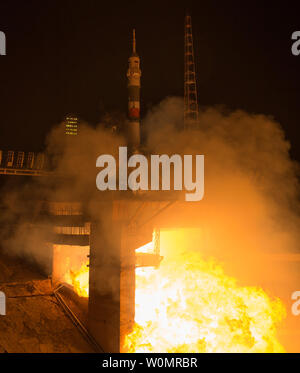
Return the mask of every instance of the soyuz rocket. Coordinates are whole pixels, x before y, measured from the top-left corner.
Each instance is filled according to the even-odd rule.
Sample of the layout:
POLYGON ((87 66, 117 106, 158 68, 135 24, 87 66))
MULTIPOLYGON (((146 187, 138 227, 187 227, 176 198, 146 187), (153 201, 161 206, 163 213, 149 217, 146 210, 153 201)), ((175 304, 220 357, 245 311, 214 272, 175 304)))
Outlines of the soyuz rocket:
POLYGON ((141 76, 140 63, 140 59, 136 51, 136 47, 135 30, 133 30, 133 47, 131 56, 129 58, 129 65, 127 73, 128 85, 128 131, 127 131, 129 146, 132 152, 137 152, 139 148, 140 144, 140 89, 141 85, 140 80, 141 76))

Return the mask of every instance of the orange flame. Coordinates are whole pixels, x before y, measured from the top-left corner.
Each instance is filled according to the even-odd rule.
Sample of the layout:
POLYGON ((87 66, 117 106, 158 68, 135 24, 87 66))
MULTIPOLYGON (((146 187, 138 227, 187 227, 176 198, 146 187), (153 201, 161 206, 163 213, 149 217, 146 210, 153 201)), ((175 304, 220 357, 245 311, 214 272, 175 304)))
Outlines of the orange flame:
POLYGON ((271 298, 261 289, 257 287, 239 287, 236 280, 224 274, 222 267, 213 260, 206 261, 202 259, 199 253, 195 252, 181 251, 174 246, 164 257, 159 269, 149 268, 136 268, 136 309, 135 326, 132 332, 125 339, 125 349, 130 352, 239 352, 284 352, 284 348, 277 339, 276 326, 285 316, 285 308, 280 299, 271 298))
POLYGON ((82 265, 78 271, 74 271, 70 270, 68 275, 65 278, 67 282, 68 283, 73 286, 74 291, 81 297, 83 297, 87 298, 89 294, 89 271, 88 262, 82 265))

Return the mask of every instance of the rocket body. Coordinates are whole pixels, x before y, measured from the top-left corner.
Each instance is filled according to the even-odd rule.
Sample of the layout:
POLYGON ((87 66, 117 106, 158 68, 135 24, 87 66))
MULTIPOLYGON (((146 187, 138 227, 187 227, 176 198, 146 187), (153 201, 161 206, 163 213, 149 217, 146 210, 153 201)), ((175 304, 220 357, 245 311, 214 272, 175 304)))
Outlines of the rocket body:
POLYGON ((132 54, 129 58, 129 67, 127 72, 128 86, 128 130, 127 132, 129 145, 133 151, 137 151, 140 145, 140 89, 141 85, 140 80, 141 76, 140 63, 140 59, 136 52, 135 31, 133 31, 133 50, 132 54))

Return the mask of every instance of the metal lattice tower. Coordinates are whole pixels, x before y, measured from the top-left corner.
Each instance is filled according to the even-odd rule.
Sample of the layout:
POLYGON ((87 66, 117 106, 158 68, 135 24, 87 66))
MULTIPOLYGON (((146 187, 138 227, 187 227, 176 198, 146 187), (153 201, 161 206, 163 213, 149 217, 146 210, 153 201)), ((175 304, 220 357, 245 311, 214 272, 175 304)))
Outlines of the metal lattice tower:
POLYGON ((194 55, 192 29, 191 16, 187 14, 185 17, 185 29, 184 52, 184 129, 195 128, 198 123, 198 113, 197 90, 196 79, 194 55))

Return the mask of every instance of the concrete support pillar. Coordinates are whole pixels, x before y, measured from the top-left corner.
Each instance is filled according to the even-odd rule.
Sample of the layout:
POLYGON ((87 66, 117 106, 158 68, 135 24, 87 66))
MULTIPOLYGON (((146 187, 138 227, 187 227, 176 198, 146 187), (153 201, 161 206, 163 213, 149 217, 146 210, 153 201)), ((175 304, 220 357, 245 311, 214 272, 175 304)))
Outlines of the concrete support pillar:
POLYGON ((131 246, 126 223, 120 217, 113 213, 113 203, 108 202, 100 206, 102 210, 97 221, 92 222, 90 240, 90 276, 89 299, 89 323, 88 327, 90 332, 105 352, 119 352, 123 350, 123 344, 125 335, 130 332, 134 322, 135 300, 135 248, 131 246))

